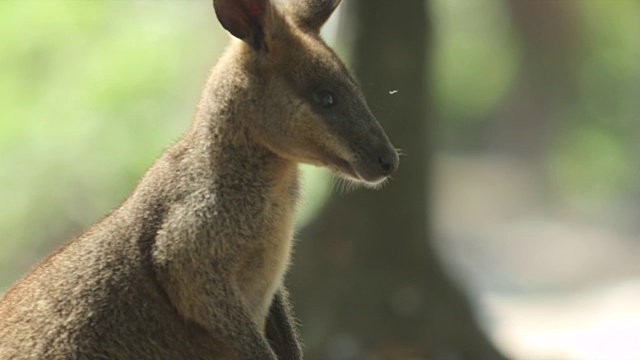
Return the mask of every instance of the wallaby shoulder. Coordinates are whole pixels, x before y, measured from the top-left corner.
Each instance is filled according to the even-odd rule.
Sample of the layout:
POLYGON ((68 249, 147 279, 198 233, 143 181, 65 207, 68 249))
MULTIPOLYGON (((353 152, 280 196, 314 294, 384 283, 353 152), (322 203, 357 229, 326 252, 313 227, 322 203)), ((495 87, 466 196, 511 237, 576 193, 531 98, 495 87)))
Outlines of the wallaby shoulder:
POLYGON ((193 141, 186 139, 179 142, 166 152, 147 173, 130 197, 117 209, 49 257, 8 292, 0 303, 0 322, 11 326, 0 326, 0 358, 11 358, 20 354, 43 357, 62 357, 74 354, 91 358, 100 357, 137 359, 156 353, 173 358, 209 358, 225 351, 202 327, 179 316, 158 277, 157 264, 162 261, 153 257, 157 234, 167 224, 184 221, 176 217, 176 210, 184 203, 186 208, 202 209, 208 197, 199 198, 193 195, 199 191, 215 193, 215 180, 199 181, 197 186, 187 179, 192 176, 202 177, 201 171, 205 171, 206 165, 187 158, 194 155, 193 141))

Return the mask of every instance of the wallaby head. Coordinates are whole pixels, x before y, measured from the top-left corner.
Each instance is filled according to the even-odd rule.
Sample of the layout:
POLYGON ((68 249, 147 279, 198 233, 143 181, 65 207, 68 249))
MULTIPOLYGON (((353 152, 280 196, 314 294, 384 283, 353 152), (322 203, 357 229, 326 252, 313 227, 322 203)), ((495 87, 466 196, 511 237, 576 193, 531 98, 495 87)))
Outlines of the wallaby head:
POLYGON ((376 185, 390 175, 398 168, 398 155, 385 133, 369 109, 358 85, 342 62, 320 37, 320 29, 339 4, 341 0, 290 0, 286 3, 274 0, 213 0, 216 13, 222 26, 241 41, 234 44, 236 57, 231 61, 242 64, 246 85, 247 110, 253 115, 247 124, 248 131, 259 143, 285 159, 327 167, 343 177, 363 184, 376 185))

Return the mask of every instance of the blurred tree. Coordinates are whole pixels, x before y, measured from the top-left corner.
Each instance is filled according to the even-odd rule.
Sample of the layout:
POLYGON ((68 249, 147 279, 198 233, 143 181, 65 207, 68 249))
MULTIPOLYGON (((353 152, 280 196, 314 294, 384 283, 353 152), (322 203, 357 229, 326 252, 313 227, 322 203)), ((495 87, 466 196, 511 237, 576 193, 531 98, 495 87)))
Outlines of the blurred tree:
POLYGON ((393 142, 409 155, 401 159, 401 168, 382 192, 359 191, 351 195, 331 198, 317 220, 303 230, 291 277, 291 287, 298 315, 304 325, 302 329, 309 359, 398 359, 413 358, 446 359, 504 359, 488 341, 477 325, 469 305, 463 295, 444 273, 437 255, 430 243, 429 204, 429 168, 432 145, 430 138, 430 110, 425 80, 429 64, 430 31, 429 14, 423 1, 392 2, 385 0, 350 0, 346 18, 355 29, 353 65, 374 110, 393 142))
POLYGON ((520 70, 510 96, 505 99, 503 107, 487 124, 482 132, 486 139, 489 147, 495 150, 517 155, 542 167, 555 139, 552 135, 562 133, 566 125, 566 116, 562 116, 561 111, 566 111, 567 105, 575 101, 582 49, 581 27, 578 2, 564 1, 541 1, 507 0, 506 4, 510 14, 512 26, 519 37, 519 46, 522 52, 520 70))

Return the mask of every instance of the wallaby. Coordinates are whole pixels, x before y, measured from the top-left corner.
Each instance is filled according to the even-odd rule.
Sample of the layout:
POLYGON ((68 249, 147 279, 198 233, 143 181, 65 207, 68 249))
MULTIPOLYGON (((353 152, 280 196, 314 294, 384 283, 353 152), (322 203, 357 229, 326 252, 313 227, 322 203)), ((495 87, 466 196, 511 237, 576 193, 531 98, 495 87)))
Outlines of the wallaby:
POLYGON ((361 90, 338 57, 320 38, 320 29, 341 0, 213 0, 213 4, 219 21, 235 38, 214 67, 205 86, 192 125, 185 135, 162 155, 120 207, 46 259, 5 294, 0 303, 0 359, 302 359, 302 353, 283 282, 292 247, 294 210, 299 196, 298 163, 307 163, 326 167, 355 182, 376 186, 398 168, 398 154, 367 106, 361 90))

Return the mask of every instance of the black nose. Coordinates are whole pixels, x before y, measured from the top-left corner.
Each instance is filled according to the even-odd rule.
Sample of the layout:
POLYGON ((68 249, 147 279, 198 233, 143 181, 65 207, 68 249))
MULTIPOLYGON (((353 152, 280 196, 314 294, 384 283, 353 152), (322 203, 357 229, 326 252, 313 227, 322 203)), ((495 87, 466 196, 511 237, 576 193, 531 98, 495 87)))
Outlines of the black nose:
POLYGON ((388 176, 394 173, 397 169, 399 164, 399 160, 397 152, 394 150, 386 151, 378 156, 379 164, 384 176, 388 176))

